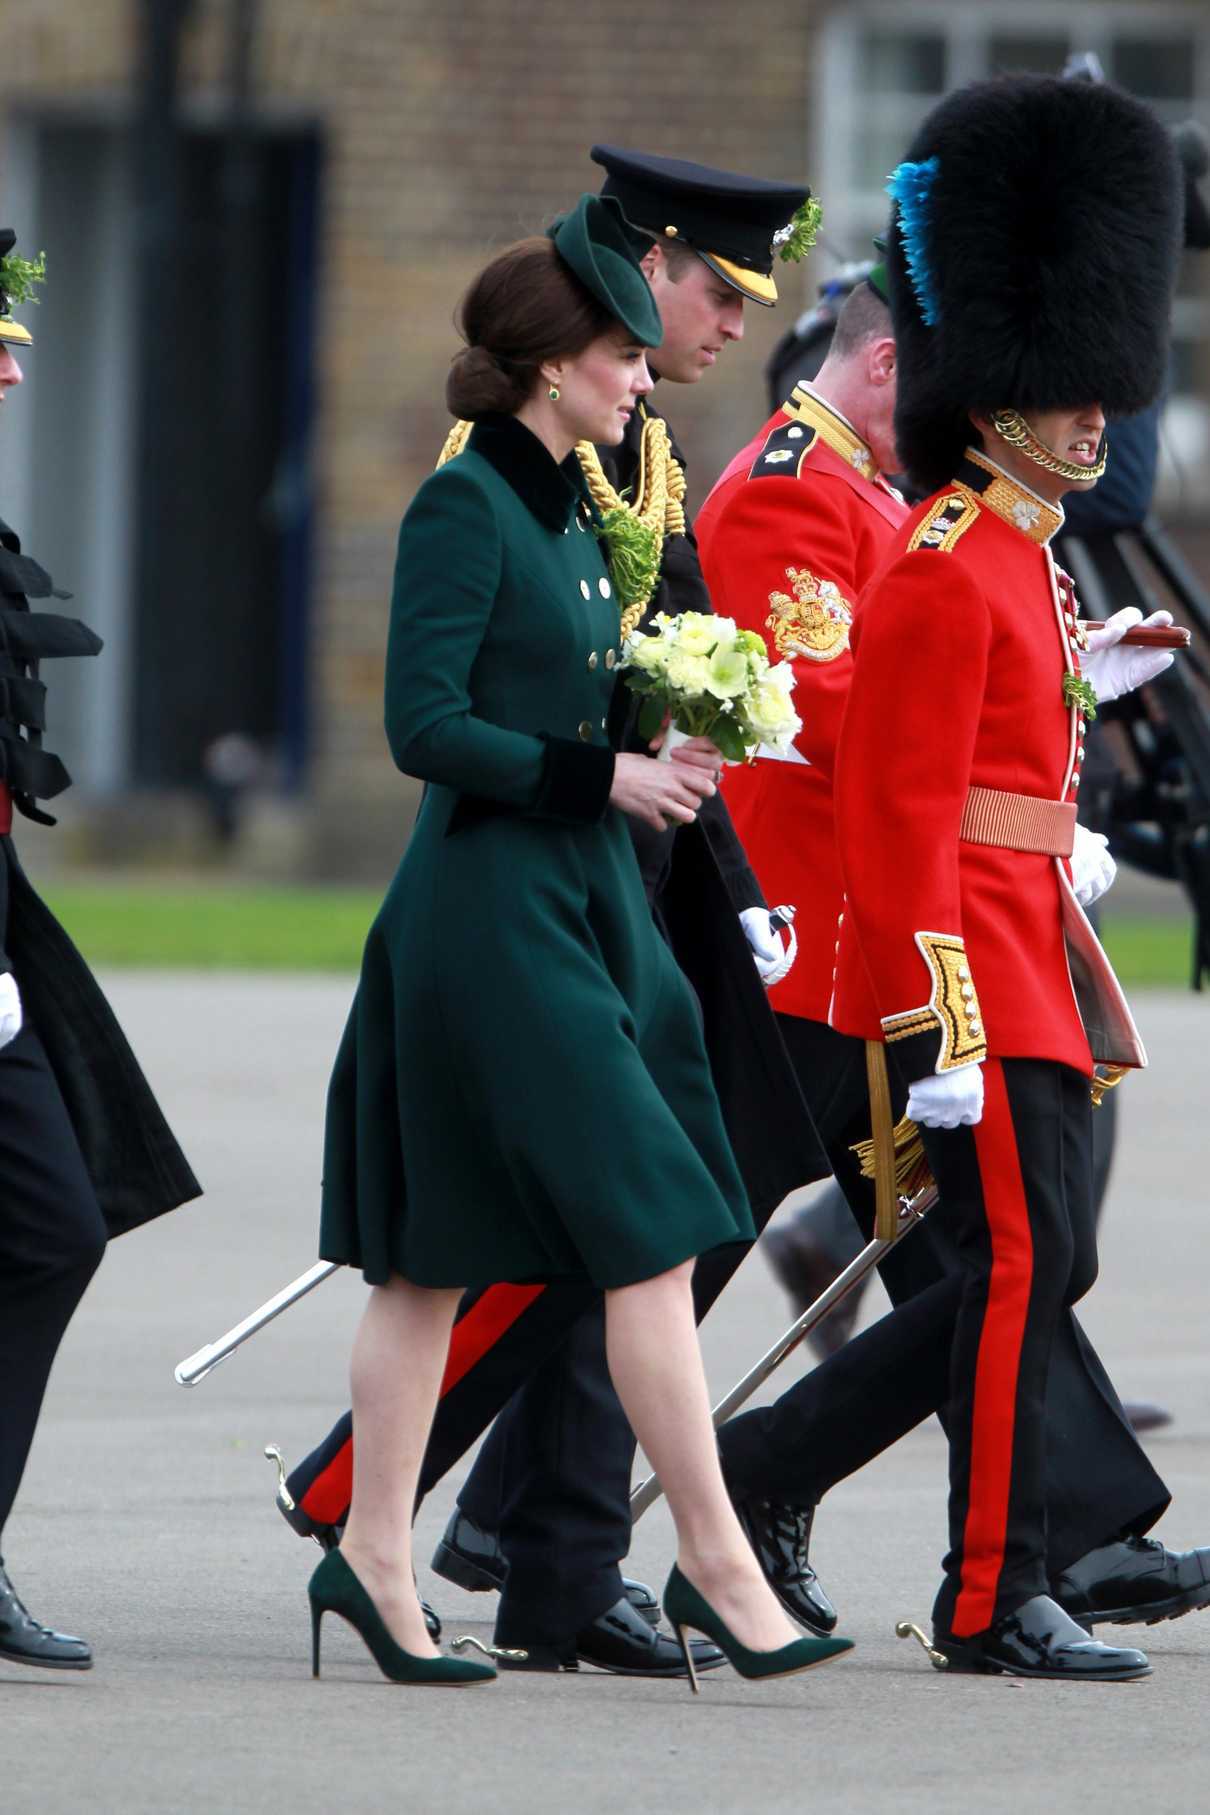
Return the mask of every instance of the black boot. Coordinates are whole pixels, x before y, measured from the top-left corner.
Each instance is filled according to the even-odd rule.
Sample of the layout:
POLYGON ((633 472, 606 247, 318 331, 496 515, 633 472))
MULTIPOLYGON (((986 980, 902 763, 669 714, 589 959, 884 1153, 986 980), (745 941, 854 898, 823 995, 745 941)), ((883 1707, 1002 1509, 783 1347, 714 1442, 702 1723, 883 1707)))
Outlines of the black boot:
MULTIPOLYGON (((527 1639, 505 1633, 497 1626, 495 1644, 525 1653, 522 1659, 497 1658, 501 1670, 576 1671, 582 1661, 606 1672, 630 1676, 681 1677, 687 1674, 679 1641, 655 1628, 636 1609, 625 1594, 614 1605, 572 1637, 559 1644, 533 1643, 527 1639)), ((693 1640, 690 1647, 696 1671, 715 1669, 725 1662, 723 1651, 707 1640, 693 1640)))
POLYGON ((1210 1549, 1196 1549, 1180 1553, 1169 1551, 1156 1539, 1128 1537, 1093 1550, 1064 1571, 1052 1584, 1053 1597, 1073 1619, 1089 1629, 1099 1623, 1129 1624, 1136 1623, 1156 1624, 1210 1605, 1210 1549))
POLYGON ((1038 1594, 982 1632, 962 1639, 934 1630, 934 1650, 946 1659, 948 1673, 1000 1674, 1077 1681, 1124 1681, 1150 1675, 1150 1663, 1140 1650, 1108 1646, 1092 1638, 1048 1596, 1038 1594))
POLYGON ((83 1670, 93 1667, 91 1648, 81 1639, 53 1631, 37 1622, 20 1601, 0 1558, 0 1660, 47 1668, 83 1670))
MULTIPOLYGON (((455 1508, 431 1561, 432 1572, 470 1592, 499 1591, 504 1585, 508 1564, 495 1533, 485 1531, 459 1507, 455 1508)), ((659 1602, 648 1585, 633 1579, 621 1578, 625 1597, 650 1625, 657 1626, 660 1616, 659 1602)))
POLYGON ((815 1508, 800 1509, 764 1500, 745 1500, 733 1499, 738 1519, 754 1551, 767 1582, 789 1615, 818 1636, 829 1636, 836 1627, 838 1616, 808 1560, 808 1549, 815 1508))

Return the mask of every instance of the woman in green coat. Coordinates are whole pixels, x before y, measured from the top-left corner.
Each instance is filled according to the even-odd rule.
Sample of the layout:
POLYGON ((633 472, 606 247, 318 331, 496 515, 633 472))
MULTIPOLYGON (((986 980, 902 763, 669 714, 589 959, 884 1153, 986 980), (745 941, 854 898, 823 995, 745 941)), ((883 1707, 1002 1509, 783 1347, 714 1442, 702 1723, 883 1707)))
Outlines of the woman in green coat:
POLYGON ((715 787, 719 753, 699 745, 668 764, 611 751, 604 730, 619 651, 619 608, 573 450, 577 441, 616 442, 650 381, 643 354, 662 328, 637 260, 647 245, 611 202, 588 196, 544 238, 522 242, 489 264, 462 305, 467 348, 454 364, 446 401, 476 424, 465 451, 425 482, 401 525, 387 658, 386 723, 396 765, 429 784, 409 848, 368 938, 358 993, 331 1080, 320 1255, 361 1269, 373 1290, 353 1349, 354 1484, 342 1546, 323 1561, 311 1585, 316 1650, 323 1611, 351 1618, 387 1674, 399 1680, 486 1681, 491 1667, 438 1657, 426 1633, 411 1574, 410 1529, 417 1479, 462 1289, 580 1274, 605 1289, 609 1363, 618 1394, 666 1490, 680 1545, 665 1604, 677 1631, 691 1624, 715 1638, 746 1675, 781 1674, 822 1660, 848 1643, 795 1638, 742 1536, 721 1481, 689 1291, 692 1260, 707 1248, 753 1238, 751 1216, 719 1116, 691 991, 653 926, 623 816, 688 823, 715 787))

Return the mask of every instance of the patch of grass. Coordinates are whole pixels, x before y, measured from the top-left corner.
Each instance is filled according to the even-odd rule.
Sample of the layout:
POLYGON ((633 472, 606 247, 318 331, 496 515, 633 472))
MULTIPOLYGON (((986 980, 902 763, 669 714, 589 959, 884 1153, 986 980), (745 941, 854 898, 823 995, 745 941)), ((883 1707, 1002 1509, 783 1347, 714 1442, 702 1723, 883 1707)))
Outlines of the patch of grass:
POLYGON ((1188 988, 1191 972, 1192 928, 1186 915, 1133 917, 1118 916, 1107 910, 1102 929, 1103 943, 1124 988, 1170 987, 1188 988))
MULTIPOLYGON (((203 883, 194 886, 123 882, 64 882, 45 891, 48 903, 92 964, 138 967, 352 972, 359 964, 364 937, 381 899, 379 890, 314 887, 248 887, 203 883)), ((1191 933, 1187 916, 1121 916, 1105 914, 1105 945, 1125 988, 1188 987, 1191 933)))
POLYGON ((381 900, 381 891, 294 887, 227 887, 211 884, 165 886, 124 883, 66 883, 46 889, 44 898, 91 964, 102 966, 355 972, 368 928, 381 900))

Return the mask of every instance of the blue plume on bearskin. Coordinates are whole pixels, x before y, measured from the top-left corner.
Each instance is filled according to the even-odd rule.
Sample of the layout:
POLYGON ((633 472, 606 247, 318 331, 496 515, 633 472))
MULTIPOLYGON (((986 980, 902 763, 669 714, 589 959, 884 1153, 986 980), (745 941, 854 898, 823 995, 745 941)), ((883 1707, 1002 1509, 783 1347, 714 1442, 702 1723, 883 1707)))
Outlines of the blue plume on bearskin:
POLYGON ((897 219, 909 275, 924 324, 932 326, 937 320, 937 300, 928 258, 927 230, 929 219, 929 195, 940 166, 938 158, 934 157, 922 162, 901 162, 888 178, 885 187, 897 205, 897 219))

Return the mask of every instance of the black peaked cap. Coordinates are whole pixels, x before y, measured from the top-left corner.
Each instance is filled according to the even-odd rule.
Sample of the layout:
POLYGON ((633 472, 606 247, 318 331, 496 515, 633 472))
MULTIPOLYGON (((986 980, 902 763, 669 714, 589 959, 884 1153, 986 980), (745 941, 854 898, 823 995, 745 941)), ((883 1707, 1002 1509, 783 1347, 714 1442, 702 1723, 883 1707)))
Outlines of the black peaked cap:
POLYGON ((811 195, 806 185, 768 181, 675 158, 594 144, 589 155, 607 174, 600 193, 617 199, 631 223, 682 241, 723 268, 720 274, 758 301, 772 303, 777 297, 771 282, 774 237, 811 195), (760 280, 749 287, 741 279, 748 272, 760 280))

